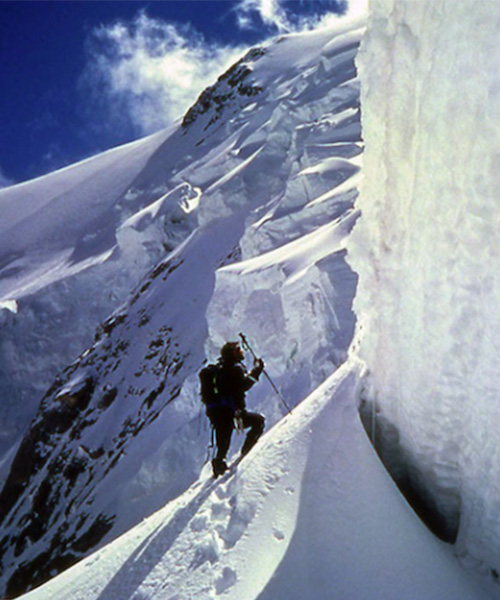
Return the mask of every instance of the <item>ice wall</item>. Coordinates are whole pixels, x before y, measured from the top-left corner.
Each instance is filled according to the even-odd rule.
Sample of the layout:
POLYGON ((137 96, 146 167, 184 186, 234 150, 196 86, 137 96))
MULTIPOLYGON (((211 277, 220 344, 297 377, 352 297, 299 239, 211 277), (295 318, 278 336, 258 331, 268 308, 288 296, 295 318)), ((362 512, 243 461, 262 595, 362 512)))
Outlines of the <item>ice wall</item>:
POLYGON ((362 85, 363 132, 365 141, 364 177, 359 204, 363 214, 353 233, 350 262, 360 276, 355 308, 358 318, 358 352, 371 369, 369 399, 377 402, 376 430, 383 422, 396 424, 399 447, 415 484, 428 490, 452 533, 458 533, 457 552, 496 574, 500 567, 500 209, 500 4, 494 0, 427 0, 372 0, 369 27, 358 59, 362 85))

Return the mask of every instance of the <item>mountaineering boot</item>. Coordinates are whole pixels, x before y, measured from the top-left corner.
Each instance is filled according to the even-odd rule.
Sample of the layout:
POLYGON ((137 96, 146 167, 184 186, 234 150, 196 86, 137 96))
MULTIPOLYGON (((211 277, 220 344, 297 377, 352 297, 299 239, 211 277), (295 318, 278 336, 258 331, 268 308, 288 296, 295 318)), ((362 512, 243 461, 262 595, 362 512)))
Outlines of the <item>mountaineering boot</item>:
POLYGON ((216 478, 224 473, 228 468, 227 464, 226 463, 223 459, 219 459, 215 458, 212 461, 212 465, 214 478, 216 478))

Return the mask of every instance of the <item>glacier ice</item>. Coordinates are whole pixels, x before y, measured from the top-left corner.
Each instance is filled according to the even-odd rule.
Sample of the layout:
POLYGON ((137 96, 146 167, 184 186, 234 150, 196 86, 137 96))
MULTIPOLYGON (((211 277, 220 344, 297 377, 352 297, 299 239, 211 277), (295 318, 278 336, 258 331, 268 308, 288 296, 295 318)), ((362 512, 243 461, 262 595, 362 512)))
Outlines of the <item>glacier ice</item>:
POLYGON ((358 351, 370 369, 370 388, 366 392, 375 409, 375 435, 390 423, 398 430, 394 440, 415 488, 442 518, 449 538, 457 537, 457 552, 474 564, 500 572, 500 459, 498 439, 500 366, 500 288, 498 235, 500 219, 498 207, 500 140, 498 125, 500 113, 499 46, 500 6, 497 2, 372 0, 368 29, 358 58, 362 87, 362 120, 365 143, 364 174, 359 204, 363 215, 351 238, 350 262, 361 278, 354 306, 358 317, 358 351))

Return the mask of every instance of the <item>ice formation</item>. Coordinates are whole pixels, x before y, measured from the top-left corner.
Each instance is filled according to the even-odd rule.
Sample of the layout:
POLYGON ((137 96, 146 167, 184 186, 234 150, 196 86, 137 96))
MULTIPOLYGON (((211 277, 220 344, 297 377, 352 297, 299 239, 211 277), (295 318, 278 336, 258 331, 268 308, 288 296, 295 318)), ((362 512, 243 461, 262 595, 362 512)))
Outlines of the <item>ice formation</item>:
POLYGON ((370 369, 369 399, 376 403, 375 437, 398 429, 390 451, 398 449, 401 463, 394 473, 410 472, 410 483, 430 510, 442 518, 441 531, 449 540, 457 536, 457 550, 463 557, 498 574, 500 570, 500 457, 498 441, 500 366, 500 289, 498 233, 500 225, 498 202, 500 178, 500 81, 498 76, 500 5, 493 1, 428 2, 372 0, 369 27, 358 58, 362 85, 363 129, 365 142, 364 177, 359 204, 363 216, 352 237, 350 262, 361 277, 355 302, 359 331, 359 353, 370 369))

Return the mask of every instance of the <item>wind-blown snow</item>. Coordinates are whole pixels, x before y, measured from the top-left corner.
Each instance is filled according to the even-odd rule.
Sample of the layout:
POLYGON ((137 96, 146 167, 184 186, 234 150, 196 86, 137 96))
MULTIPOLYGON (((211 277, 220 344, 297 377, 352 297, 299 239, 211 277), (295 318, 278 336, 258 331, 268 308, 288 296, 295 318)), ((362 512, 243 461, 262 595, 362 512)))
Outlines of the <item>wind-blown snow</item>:
POLYGON ((22 597, 28 600, 69 597, 73 600, 204 599, 219 597, 234 600, 273 600, 277 598, 321 600, 331 597, 341 600, 423 600, 482 600, 491 596, 465 575, 447 547, 436 540, 412 512, 377 459, 360 423, 357 407, 361 367, 352 359, 321 385, 308 399, 264 438, 247 458, 215 482, 206 467, 196 485, 125 535, 36 591, 22 597))
POLYGON ((360 353, 370 369, 371 400, 378 404, 377 434, 379 443, 390 424, 398 429, 399 439, 391 450, 400 454, 399 476, 404 471, 432 511, 440 513, 444 521, 442 528, 450 539, 457 535, 457 551, 473 564, 500 572, 500 459, 498 439, 500 372, 500 312, 498 308, 500 289, 498 237, 500 213, 498 209, 500 133, 498 127, 500 104, 498 31, 500 26, 500 6, 496 1, 424 2, 376 0, 372 1, 370 23, 359 58, 362 82, 363 127, 366 146, 362 191, 359 206, 364 216, 355 229, 350 262, 361 277, 355 304, 360 330, 360 353))

